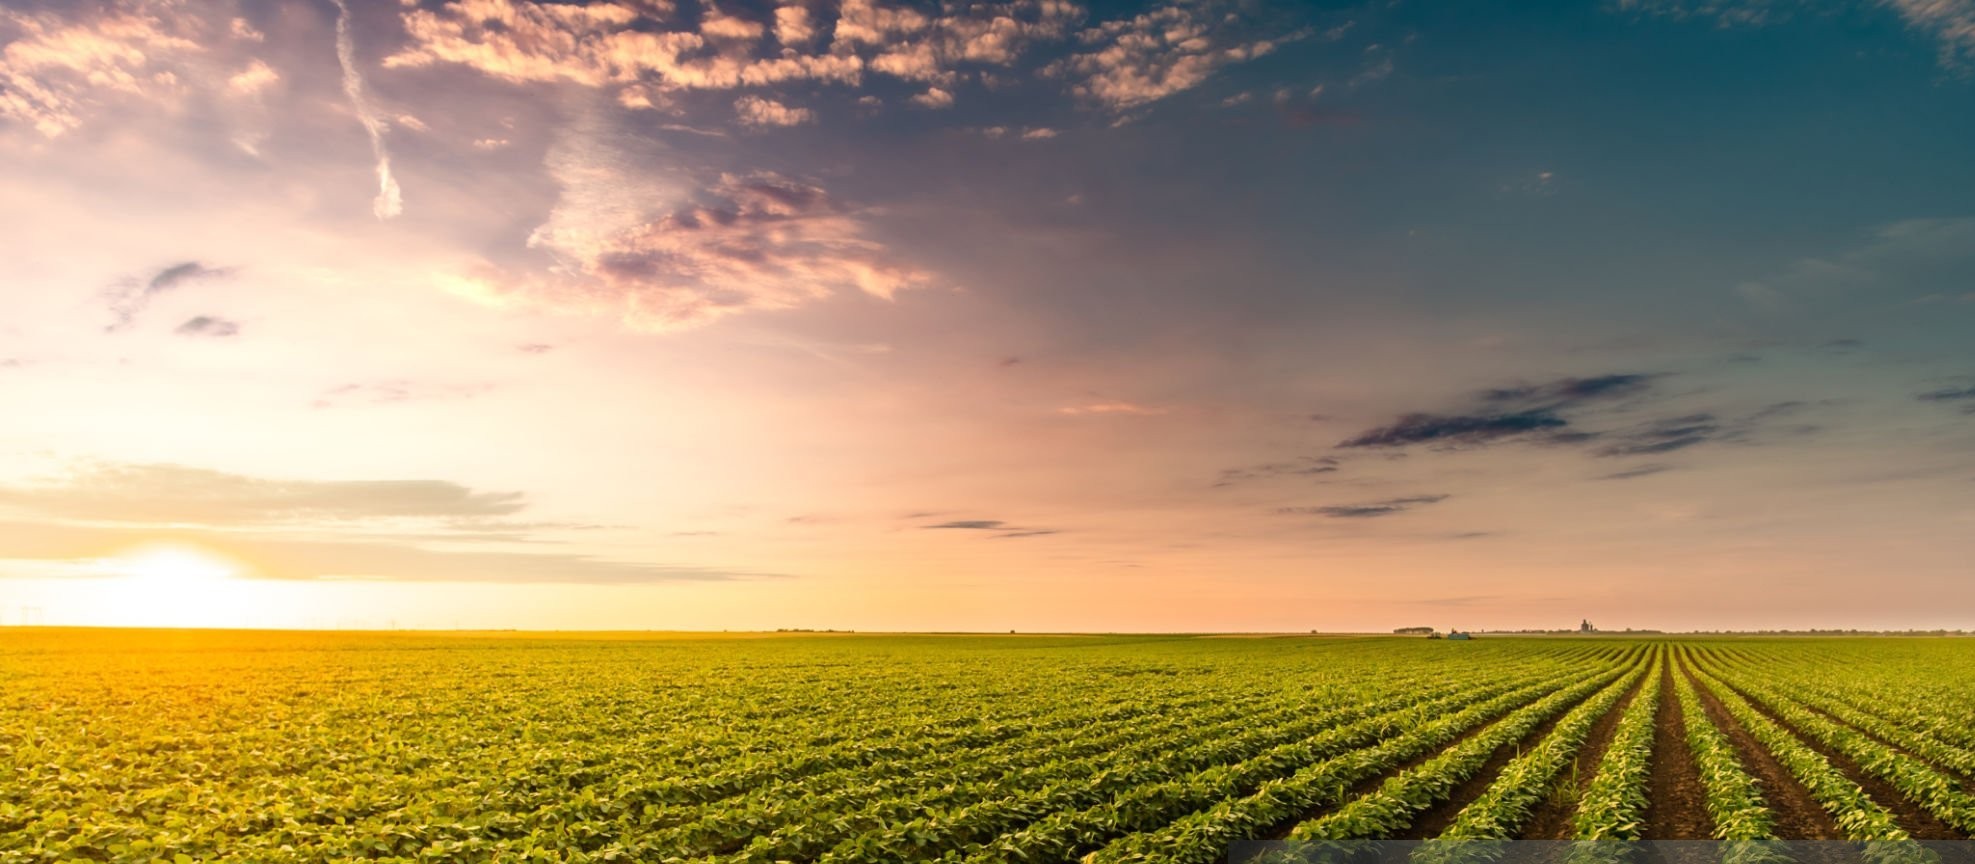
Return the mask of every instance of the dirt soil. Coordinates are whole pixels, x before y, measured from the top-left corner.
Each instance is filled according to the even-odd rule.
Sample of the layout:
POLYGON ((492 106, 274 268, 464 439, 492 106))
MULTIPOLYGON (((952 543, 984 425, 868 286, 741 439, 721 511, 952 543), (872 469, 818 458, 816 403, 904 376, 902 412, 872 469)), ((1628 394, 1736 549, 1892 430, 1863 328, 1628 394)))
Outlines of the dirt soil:
MULTIPOLYGON (((1398 838, 1412 840, 1429 839, 1438 835, 1454 822, 1460 810, 1482 795, 1503 767, 1517 756, 1548 735, 1562 718, 1584 700, 1580 699, 1565 708, 1520 740, 1499 747, 1474 775, 1453 789, 1449 798, 1417 815, 1412 825, 1398 838)), ((1597 691, 1593 691, 1586 699, 1594 697, 1597 691)))
POLYGON ((1641 697, 1645 682, 1642 680, 1592 728, 1575 756, 1573 772, 1565 774, 1566 778, 1574 778, 1575 794, 1563 801, 1553 794, 1538 805, 1521 835, 1524 839, 1564 840, 1573 838, 1576 804, 1594 777, 1615 734, 1618 723, 1633 702, 1641 697))
POLYGON ((1677 697, 1672 662, 1663 667, 1660 704, 1657 712, 1648 792, 1649 801, 1643 835, 1647 840, 1700 840, 1712 837, 1713 821, 1706 808, 1705 792, 1696 764, 1685 737, 1683 707, 1677 697))
POLYGON ((1844 839, 1834 821, 1809 794, 1807 790, 1730 715, 1711 691, 1704 686, 1683 663, 1683 672, 1697 691, 1711 720, 1730 738, 1745 769, 1755 778, 1773 815, 1776 835, 1783 838, 1821 840, 1844 839))
POLYGON ((1952 840, 1967 839, 1964 835, 1945 823, 1905 796, 1889 783, 1863 770, 1855 761, 1828 747, 1792 725, 1744 693, 1744 697, 1759 713, 1792 732, 1808 746, 1826 758, 1843 774, 1864 789, 1875 802, 1892 814, 1898 825, 1918 840, 1952 840))

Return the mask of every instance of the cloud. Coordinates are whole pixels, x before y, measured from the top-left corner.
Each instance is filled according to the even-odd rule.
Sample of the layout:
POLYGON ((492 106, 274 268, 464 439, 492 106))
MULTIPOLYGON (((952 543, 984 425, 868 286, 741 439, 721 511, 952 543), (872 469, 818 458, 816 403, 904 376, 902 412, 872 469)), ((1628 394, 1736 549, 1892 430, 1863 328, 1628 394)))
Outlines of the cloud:
POLYGON ((1600 479, 1616 480, 1642 477, 1674 470, 1674 466, 1662 463, 1649 463, 1604 475, 1600 479))
POLYGON ((476 395, 486 390, 486 386, 428 384, 405 379, 396 379, 368 382, 355 382, 330 388, 313 400, 312 407, 320 409, 351 402, 374 404, 389 404, 434 399, 464 398, 476 395))
MULTIPOLYGON (((1975 55, 1975 0, 1857 0, 1855 7, 1889 9, 1908 27, 1938 41, 1938 61, 1945 68, 1963 70, 1975 55)), ((1616 9, 1675 20, 1700 19, 1725 27, 1739 26, 1758 27, 1783 22, 1799 11, 1814 10, 1819 7, 1800 0, 1617 0, 1616 9)))
POLYGON ((52 517, 155 524, 251 525, 269 523, 427 517, 483 517, 515 514, 527 505, 523 493, 478 491, 450 482, 434 480, 315 481, 260 478, 174 464, 109 464, 90 467, 58 481, 28 486, 0 487, 0 505, 52 517))
POLYGON ((1700 413, 1659 420, 1621 434, 1618 442, 1597 449, 1598 455, 1612 456, 1650 455, 1684 449, 1713 439, 1724 432, 1724 427, 1712 413, 1700 413))
POLYGON ((1058 529, 1053 529, 1013 526, 1002 520, 982 519, 964 519, 920 526, 924 530, 953 530, 991 532, 991 539, 1016 539, 1051 535, 1061 533, 1058 529))
POLYGON ((214 316, 200 315, 187 320, 176 328, 174 332, 184 336, 211 338, 226 338, 238 335, 240 328, 236 322, 214 316))
POLYGON ((1112 415, 1156 416, 1168 413, 1167 409, 1155 406, 1147 406, 1125 401, 1110 401, 1062 407, 1058 409, 1058 413, 1071 416, 1112 415))
POLYGON ((201 52, 198 42, 172 30, 184 17, 154 14, 146 3, 133 8, 118 9, 85 22, 72 23, 52 14, 35 15, 0 9, 0 26, 10 26, 17 34, 0 53, 0 117, 26 124, 46 138, 56 138, 81 126, 84 114, 117 97, 156 101, 174 98, 185 83, 180 59, 201 52))
POLYGON ((1404 415, 1391 425, 1373 428, 1336 445, 1342 448, 1375 447, 1401 447, 1420 443, 1479 444, 1548 429, 1559 429, 1567 425, 1567 421, 1546 410, 1484 415, 1441 415, 1418 413, 1404 415))
POLYGON ((1942 403, 1968 403, 1961 406, 1964 413, 1975 414, 1975 385, 1964 387, 1946 387, 1918 394, 1914 397, 1920 401, 1942 403))
POLYGON ((1339 460, 1333 457, 1316 457, 1304 456, 1294 461, 1266 463, 1247 467, 1223 469, 1213 486, 1218 487, 1230 486, 1245 482, 1295 476, 1314 476, 1339 471, 1339 460))
POLYGON ((260 94, 281 81, 281 76, 265 62, 257 58, 250 61, 249 65, 239 72, 227 79, 228 88, 238 94, 251 96, 260 94))
POLYGON ((1338 448, 1397 447, 1428 443, 1452 446, 1475 445, 1540 433, 1565 442, 1579 440, 1578 434, 1561 432, 1570 422, 1561 413, 1582 408, 1592 403, 1621 400, 1647 393, 1656 375, 1627 373, 1578 378, 1564 378, 1541 384, 1525 384, 1485 390, 1478 394, 1479 410, 1456 414, 1410 413, 1385 426, 1373 428, 1337 444, 1338 448))
POLYGON ((389 219, 400 215, 403 210, 402 192, 392 172, 390 158, 384 140, 387 126, 368 99, 364 82, 356 61, 350 11, 346 0, 333 0, 338 10, 335 34, 336 53, 342 72, 342 86, 359 121, 367 133, 375 162, 378 190, 373 202, 373 213, 379 219, 389 219))
POLYGON ((714 15, 708 33, 664 29, 664 22, 621 3, 572 4, 528 2, 524 0, 454 0, 434 9, 412 9, 402 16, 411 44, 385 60, 385 67, 419 67, 445 63, 464 65, 496 78, 516 83, 566 81, 594 87, 650 84, 662 89, 729 89, 804 80, 856 84, 864 72, 864 59, 853 53, 806 54, 795 52, 761 59, 715 50, 709 42, 741 38, 761 25, 714 15))
POLYGON ((801 48, 807 46, 816 35, 816 31, 807 8, 799 3, 786 3, 774 9, 776 40, 788 48, 801 48))
POLYGON ((198 282, 231 275, 231 269, 208 267, 197 261, 185 261, 165 267, 144 280, 124 280, 107 293, 107 299, 114 321, 107 329, 113 331, 128 327, 148 305, 153 297, 198 282))
POLYGON ((1332 518, 1373 518, 1394 515, 1406 512, 1421 506, 1437 503, 1452 496, 1445 494, 1433 494, 1397 498, 1374 502, 1346 505, 1278 508, 1278 513, 1293 515, 1316 515, 1332 518))
POLYGON ((1741 417, 1725 418, 1706 412, 1664 418, 1595 436, 1598 440, 1610 442, 1594 451, 1597 456, 1616 457, 1659 454, 1687 449, 1701 444, 1722 442, 1751 443, 1758 435, 1775 434, 1803 435, 1815 432, 1817 427, 1805 424, 1779 429, 1769 425, 1769 421, 1799 413, 1810 406, 1797 400, 1771 404, 1741 417))
POLYGON ((1970 0, 1879 0, 1880 4, 1893 8, 1909 27, 1931 35, 1940 42, 1939 59, 1943 66, 1961 69, 1975 56, 1975 3, 1970 0))
POLYGON ((1025 130, 1020 137, 1024 140, 1044 140, 1054 138, 1058 136, 1057 130, 1045 127, 1033 127, 1025 130))
POLYGON ((736 100, 735 109, 740 121, 746 125, 759 127, 766 126, 793 126, 813 122, 815 118, 814 112, 808 109, 790 107, 776 101, 750 95, 736 100))
POLYGON ((869 238, 860 212, 835 201, 819 186, 773 173, 725 174, 695 194, 666 196, 664 187, 625 168, 628 158, 591 139, 552 147, 549 165, 564 189, 548 220, 531 234, 528 245, 551 254, 555 263, 548 271, 515 271, 489 267, 456 276, 450 288, 470 298, 497 304, 520 300, 571 311, 616 313, 629 326, 654 331, 685 329, 745 311, 791 308, 848 288, 882 300, 932 281, 929 273, 897 259, 883 244, 869 238), (643 210, 654 197, 687 198, 668 212, 643 210))
POLYGON ((966 530, 997 530, 1003 528, 1006 523, 1000 520, 957 520, 921 527, 931 530, 949 529, 966 530))
POLYGON ((955 99, 952 93, 939 87, 932 87, 923 93, 910 97, 909 101, 922 107, 934 109, 942 109, 950 107, 954 104, 955 99))
POLYGON ((1975 386, 1968 387, 1952 387, 1939 389, 1919 394, 1914 398, 1924 401, 1949 401, 1975 399, 1975 386))
POLYGON ((1640 394, 1647 390, 1652 380, 1659 376, 1644 374, 1611 374, 1586 378, 1566 378, 1539 385, 1520 385, 1483 391, 1482 398, 1489 403, 1507 403, 1544 410, 1559 410, 1587 401, 1621 398, 1640 394))
POLYGON ((1113 112, 1124 112, 1200 85, 1222 67, 1272 53, 1281 42, 1303 38, 1301 32, 1273 39, 1243 39, 1230 33, 1233 15, 1223 15, 1201 5, 1170 3, 1131 18, 1105 22, 1082 32, 1080 40, 1093 48, 1047 66, 1046 73, 1076 78, 1072 92, 1113 112))
POLYGON ((0 577, 8 573, 7 562, 63 562, 76 572, 89 575, 94 564, 138 546, 163 539, 190 543, 251 564, 246 577, 289 580, 364 580, 429 583, 648 584, 790 578, 783 574, 705 566, 616 560, 573 554, 423 548, 415 543, 357 539, 343 539, 177 528, 162 533, 155 527, 141 528, 0 521, 0 549, 7 550, 0 560, 0 577))

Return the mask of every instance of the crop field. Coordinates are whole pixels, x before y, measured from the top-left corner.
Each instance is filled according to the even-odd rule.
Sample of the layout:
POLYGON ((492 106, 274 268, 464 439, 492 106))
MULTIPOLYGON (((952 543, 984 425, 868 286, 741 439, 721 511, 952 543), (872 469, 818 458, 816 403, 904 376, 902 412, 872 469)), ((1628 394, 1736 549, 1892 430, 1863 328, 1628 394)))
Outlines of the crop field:
POLYGON ((1460 839, 1967 840, 1975 818, 1975 640, 1876 638, 1772 639, 1479 638, 974 636, 576 636, 48 630, 0 632, 0 861, 308 861, 1075 862, 1205 862, 1227 860, 1232 843, 1257 840, 1460 839))

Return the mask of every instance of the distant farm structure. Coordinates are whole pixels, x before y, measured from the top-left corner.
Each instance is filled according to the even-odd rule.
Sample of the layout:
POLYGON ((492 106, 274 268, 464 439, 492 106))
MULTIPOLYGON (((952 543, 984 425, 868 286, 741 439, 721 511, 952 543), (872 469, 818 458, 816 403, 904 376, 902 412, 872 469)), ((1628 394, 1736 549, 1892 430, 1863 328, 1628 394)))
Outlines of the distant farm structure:
POLYGON ((1416 635, 1425 636, 1435 634, 1435 628, 1428 626, 1415 626, 1413 627, 1403 627, 1394 629, 1393 633, 1399 635, 1416 635))

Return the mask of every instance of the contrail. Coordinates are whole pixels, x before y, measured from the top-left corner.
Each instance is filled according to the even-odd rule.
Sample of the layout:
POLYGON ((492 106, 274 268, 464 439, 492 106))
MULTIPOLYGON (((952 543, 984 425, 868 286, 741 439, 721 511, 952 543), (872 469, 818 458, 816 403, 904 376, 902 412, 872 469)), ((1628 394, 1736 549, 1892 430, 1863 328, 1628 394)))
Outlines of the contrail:
POLYGON ((363 80, 356 64, 353 39, 350 27, 350 11, 346 0, 333 0, 339 11, 336 29, 336 49, 342 72, 343 88, 368 134, 376 161, 379 190, 373 204, 373 213, 380 219, 388 219, 401 214, 403 205, 400 188, 391 171, 390 160, 383 138, 386 127, 368 101, 363 80))

